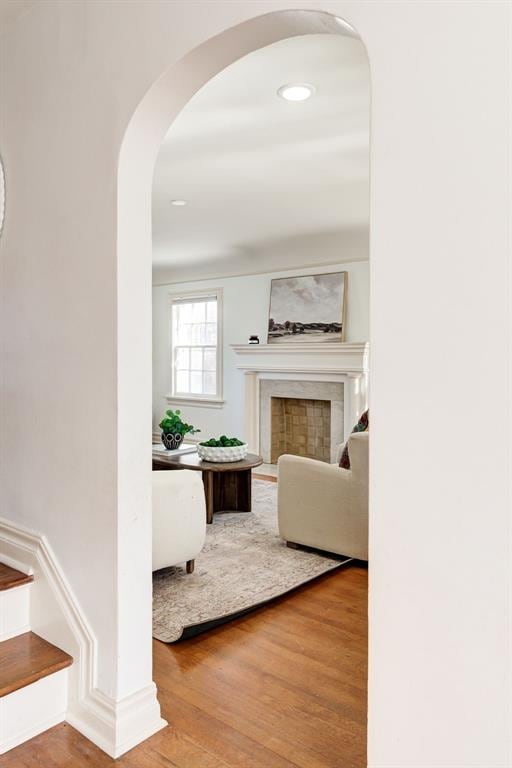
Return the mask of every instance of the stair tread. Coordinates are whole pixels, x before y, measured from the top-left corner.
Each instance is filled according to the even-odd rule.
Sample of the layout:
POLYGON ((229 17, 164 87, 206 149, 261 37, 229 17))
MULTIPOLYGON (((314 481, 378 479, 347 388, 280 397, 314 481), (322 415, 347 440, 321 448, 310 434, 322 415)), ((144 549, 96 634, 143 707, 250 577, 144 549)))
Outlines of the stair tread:
POLYGON ((71 656, 32 632, 28 632, 0 643, 0 697, 5 696, 38 680, 71 665, 73 661, 71 656))
POLYGON ((0 562, 0 591, 4 591, 33 581, 33 576, 24 573, 0 562))

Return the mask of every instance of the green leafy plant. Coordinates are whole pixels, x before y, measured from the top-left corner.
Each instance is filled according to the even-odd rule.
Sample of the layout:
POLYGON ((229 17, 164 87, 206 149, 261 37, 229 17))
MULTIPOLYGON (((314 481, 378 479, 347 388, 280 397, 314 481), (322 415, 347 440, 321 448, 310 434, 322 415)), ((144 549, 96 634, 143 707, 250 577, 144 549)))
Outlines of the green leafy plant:
POLYGON ((200 445, 207 447, 228 447, 241 446, 245 444, 237 438, 229 438, 223 434, 219 439, 212 438, 206 441, 200 443, 200 445))
POLYGON ((184 422, 181 418, 181 410, 167 410, 164 417, 159 425, 162 430, 165 434, 179 434, 184 436, 186 434, 194 434, 201 431, 195 428, 191 425, 184 422))

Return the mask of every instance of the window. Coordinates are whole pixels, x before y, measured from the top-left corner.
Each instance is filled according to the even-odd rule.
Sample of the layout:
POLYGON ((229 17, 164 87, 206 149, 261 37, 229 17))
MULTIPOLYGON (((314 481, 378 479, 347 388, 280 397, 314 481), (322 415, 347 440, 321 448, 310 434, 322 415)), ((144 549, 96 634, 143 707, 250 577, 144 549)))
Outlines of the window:
POLYGON ((220 347, 218 343, 219 329, 219 294, 215 293, 210 295, 193 295, 182 297, 171 297, 171 330, 172 396, 177 398, 220 399, 220 347))

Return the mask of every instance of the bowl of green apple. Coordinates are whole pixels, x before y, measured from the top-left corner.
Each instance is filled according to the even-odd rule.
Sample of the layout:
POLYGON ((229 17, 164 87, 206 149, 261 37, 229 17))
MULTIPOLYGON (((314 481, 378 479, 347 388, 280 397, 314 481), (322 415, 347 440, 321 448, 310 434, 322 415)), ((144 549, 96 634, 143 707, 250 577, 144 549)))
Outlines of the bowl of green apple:
POLYGON ((248 450, 248 444, 243 442, 237 438, 230 438, 223 434, 219 439, 212 438, 199 443, 197 447, 199 457, 205 461, 214 462, 234 462, 242 460, 246 457, 248 450))

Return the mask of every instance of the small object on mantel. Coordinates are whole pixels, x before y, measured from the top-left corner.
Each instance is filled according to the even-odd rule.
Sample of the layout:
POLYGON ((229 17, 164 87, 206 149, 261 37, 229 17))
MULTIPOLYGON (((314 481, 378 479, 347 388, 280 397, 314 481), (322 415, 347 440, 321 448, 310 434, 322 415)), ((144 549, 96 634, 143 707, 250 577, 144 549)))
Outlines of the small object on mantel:
POLYGON ((250 335, 248 344, 258 344, 260 343, 259 338, 257 335, 250 335))

